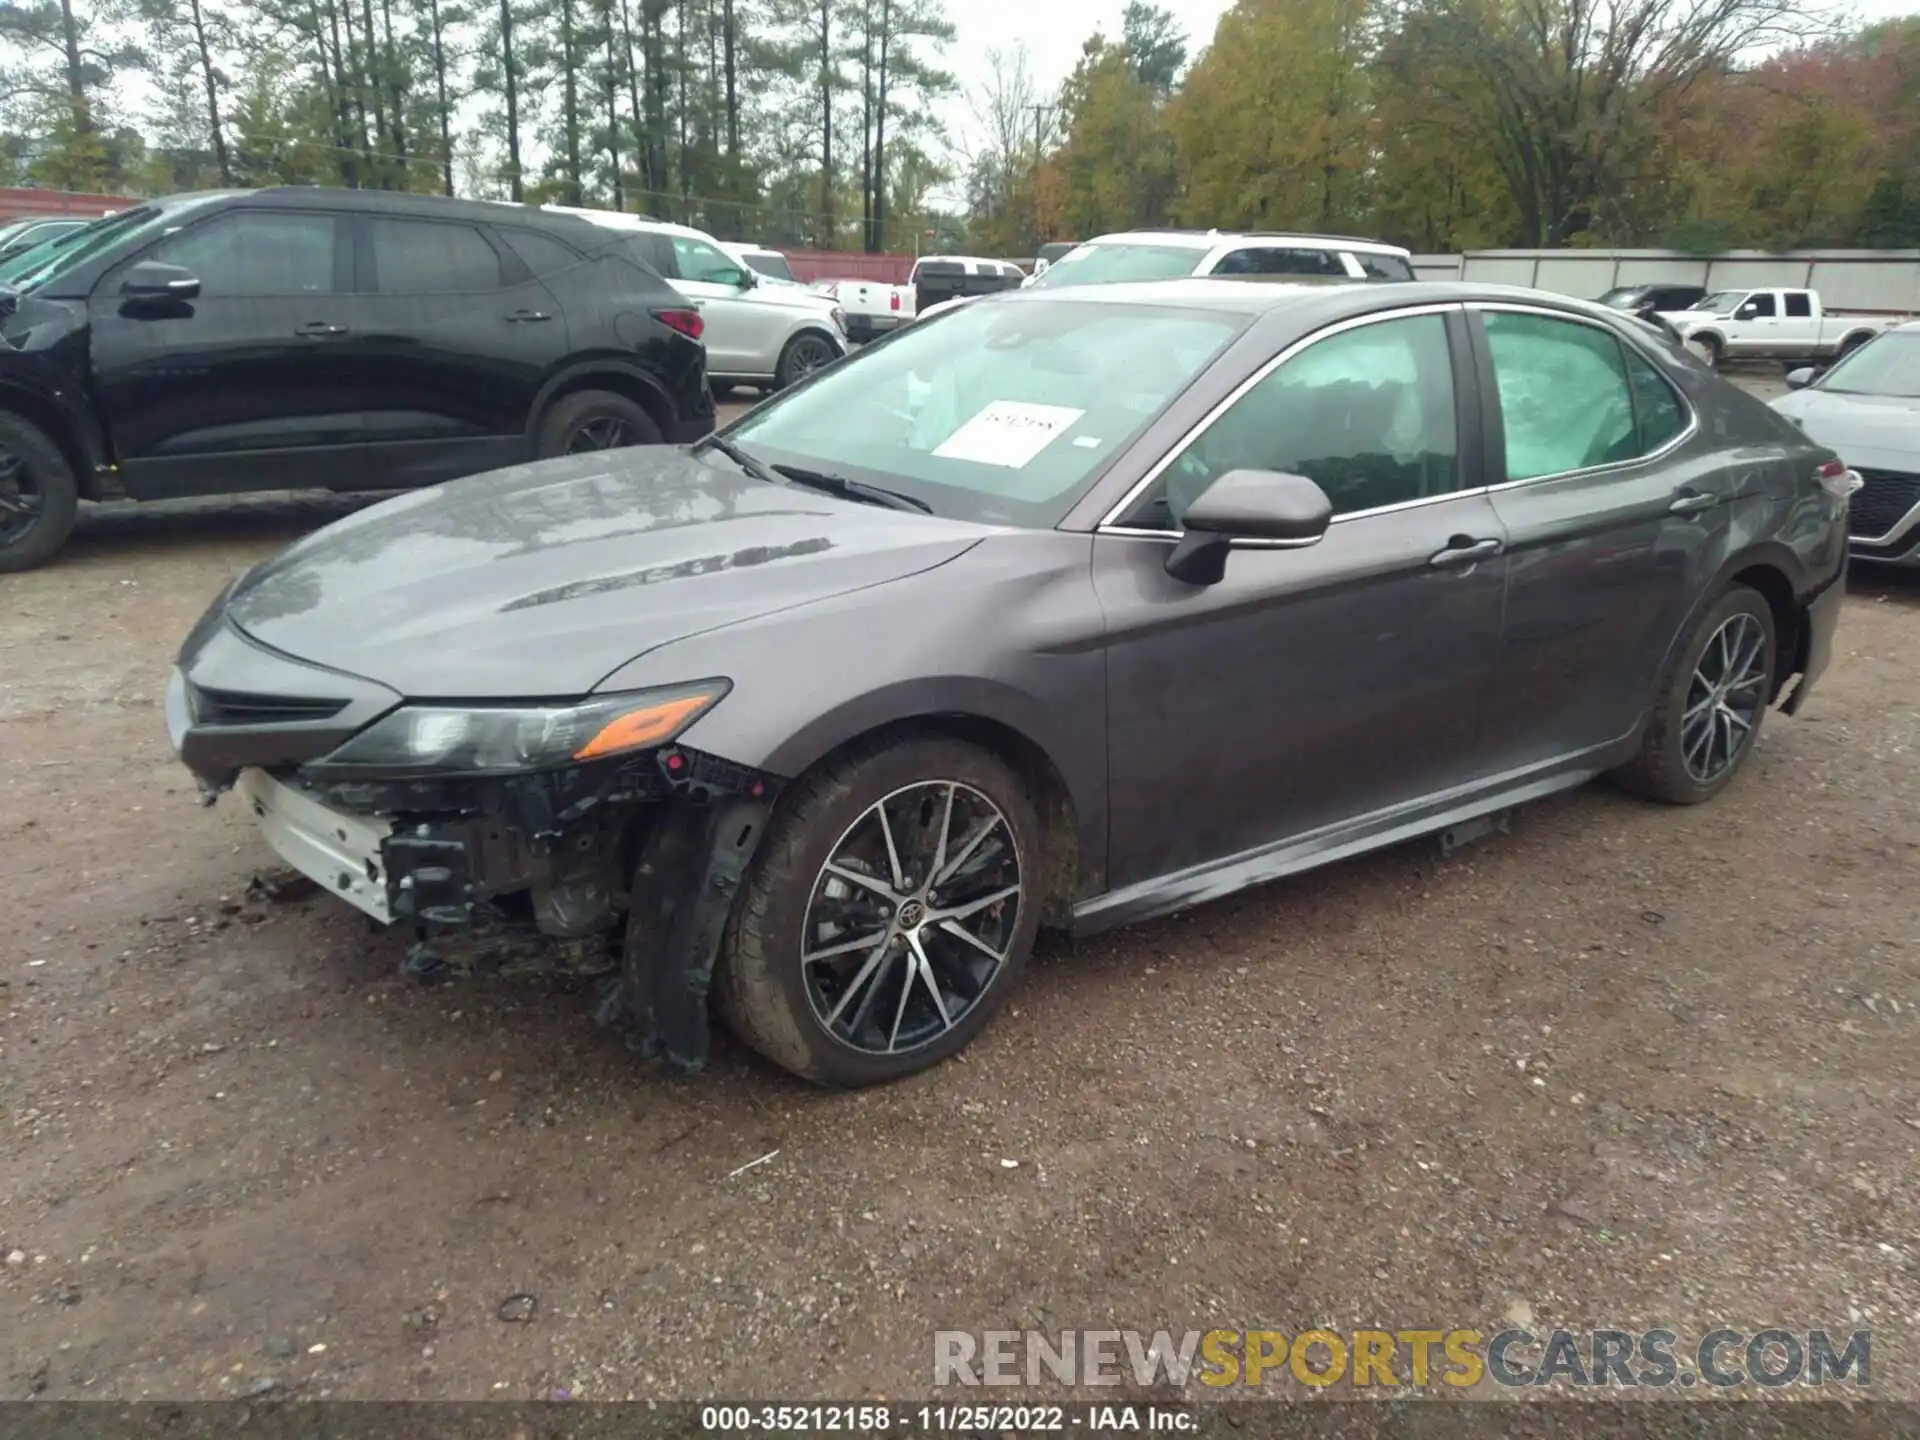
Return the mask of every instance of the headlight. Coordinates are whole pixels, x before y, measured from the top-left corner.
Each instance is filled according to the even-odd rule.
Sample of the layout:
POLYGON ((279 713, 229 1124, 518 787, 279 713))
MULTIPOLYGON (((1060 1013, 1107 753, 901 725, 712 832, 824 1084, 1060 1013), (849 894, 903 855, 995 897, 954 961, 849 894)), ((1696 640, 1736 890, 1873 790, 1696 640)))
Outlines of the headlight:
POLYGON ((405 705, 387 714, 316 763, 316 768, 357 770, 382 774, 449 773, 472 775, 538 770, 660 746, 672 740, 726 694, 731 683, 717 678, 682 686, 621 694, 565 706, 506 707, 405 705))

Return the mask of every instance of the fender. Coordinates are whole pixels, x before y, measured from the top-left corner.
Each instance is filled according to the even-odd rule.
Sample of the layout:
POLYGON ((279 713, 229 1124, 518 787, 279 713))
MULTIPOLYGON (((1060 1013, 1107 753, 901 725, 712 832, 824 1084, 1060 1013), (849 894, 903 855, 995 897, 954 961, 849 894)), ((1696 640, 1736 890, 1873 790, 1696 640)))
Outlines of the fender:
POLYGON ((106 434, 85 401, 77 403, 69 392, 30 382, 22 377, 8 376, 0 378, 0 409, 6 409, 45 429, 73 463, 82 495, 91 498, 103 493, 116 493, 118 487, 110 479, 111 463, 106 434))
POLYGON ((638 385, 657 398, 668 414, 678 418, 678 412, 671 399, 654 378, 629 358, 614 352, 605 352, 574 359, 553 374, 542 384, 529 411, 527 433, 530 439, 537 434, 539 423, 558 392, 574 380, 591 375, 613 374, 638 385))
POLYGON ((986 720, 1014 732, 1044 757, 1066 785, 1077 812, 1083 815, 1099 807, 1095 791, 1097 780, 1061 760, 1070 751, 1039 700, 1001 682, 970 677, 946 676, 899 682, 857 695, 812 719, 779 744, 758 767, 782 776, 798 776, 835 749, 872 731, 920 720, 950 718, 986 720))
MULTIPOLYGON (((1791 548, 1777 541, 1767 541, 1728 556, 1689 611, 1664 655, 1658 673, 1663 674, 1675 656, 1690 640, 1701 616, 1722 594, 1735 575, 1758 566, 1768 566, 1780 572, 1792 589, 1797 601, 1803 604, 1822 587, 1810 577, 1804 562, 1791 548)), ((1791 674, 1775 674, 1775 695, 1769 700, 1777 699, 1791 674)))

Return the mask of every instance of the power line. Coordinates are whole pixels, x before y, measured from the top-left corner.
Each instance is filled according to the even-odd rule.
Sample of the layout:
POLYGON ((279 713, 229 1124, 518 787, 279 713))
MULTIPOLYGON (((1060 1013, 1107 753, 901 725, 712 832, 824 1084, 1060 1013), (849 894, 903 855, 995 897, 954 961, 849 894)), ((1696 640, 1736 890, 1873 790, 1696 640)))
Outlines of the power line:
MULTIPOLYGON (((275 136, 259 143, 237 138, 230 141, 230 151, 237 168, 244 168, 245 156, 264 148, 276 152, 275 158, 284 159, 278 152, 288 148, 302 148, 369 161, 388 161, 406 168, 428 167, 436 177, 440 176, 449 158, 437 152, 421 152, 410 156, 310 139, 283 140, 275 136)), ((829 221, 837 225, 857 226, 859 217, 828 212, 796 209, 780 205, 726 197, 644 188, 621 181, 619 188, 622 196, 641 197, 703 208, 730 207, 789 220, 829 221)), ((906 223, 890 216, 886 224, 906 223)), ((916 222, 906 228, 916 231, 922 227, 916 222)), ((536 182, 541 189, 554 182, 536 182)))

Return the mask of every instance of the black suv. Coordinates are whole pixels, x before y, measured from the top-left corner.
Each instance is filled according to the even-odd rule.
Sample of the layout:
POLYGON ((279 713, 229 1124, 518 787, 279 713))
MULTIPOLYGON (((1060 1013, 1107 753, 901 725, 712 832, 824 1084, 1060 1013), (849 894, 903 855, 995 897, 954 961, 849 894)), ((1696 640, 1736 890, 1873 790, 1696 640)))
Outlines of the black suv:
POLYGON ((71 532, 79 499, 168 497, 303 487, 369 491, 427 485, 534 458, 638 443, 691 441, 714 428, 699 315, 613 231, 529 207, 363 191, 293 188, 177 195, 96 222, 0 290, 0 572, 26 568, 52 556, 71 532))

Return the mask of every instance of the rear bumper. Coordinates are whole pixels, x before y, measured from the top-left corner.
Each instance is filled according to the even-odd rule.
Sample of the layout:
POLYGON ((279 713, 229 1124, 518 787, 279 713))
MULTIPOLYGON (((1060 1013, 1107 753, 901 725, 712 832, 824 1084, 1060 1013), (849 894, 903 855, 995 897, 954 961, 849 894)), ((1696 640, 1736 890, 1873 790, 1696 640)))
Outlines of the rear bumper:
POLYGON ((1835 634, 1845 594, 1845 566, 1806 603, 1805 610, 1805 641, 1800 660, 1800 680, 1782 708, 1789 715, 1796 713, 1823 674, 1831 659, 1835 634))
POLYGON ((891 314, 883 316, 849 314, 844 318, 848 341, 856 344, 867 343, 900 327, 907 317, 891 314))

